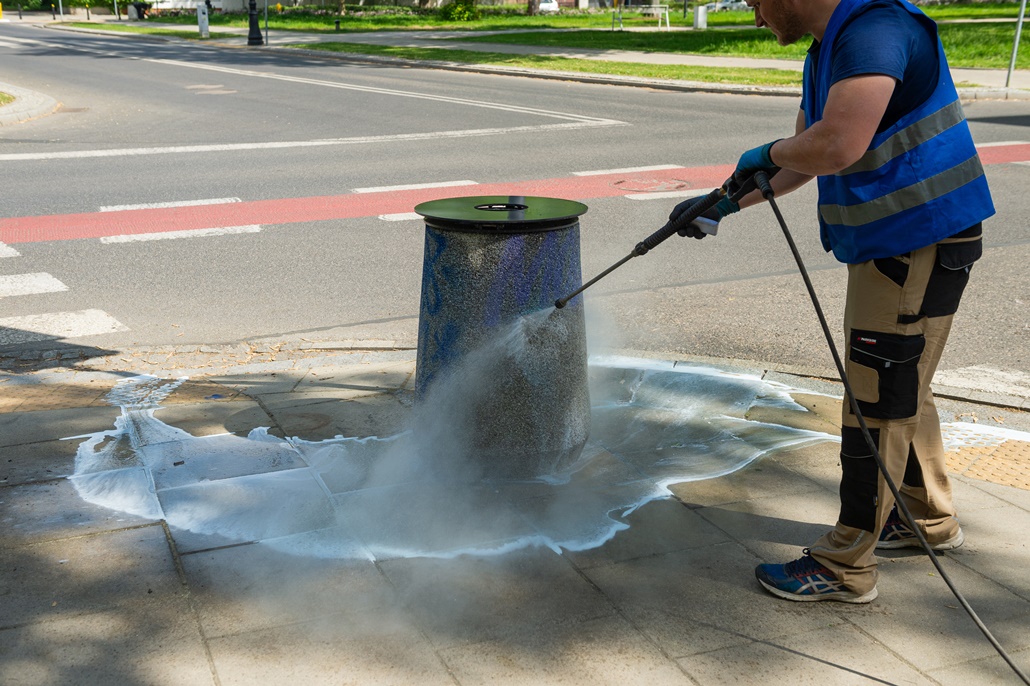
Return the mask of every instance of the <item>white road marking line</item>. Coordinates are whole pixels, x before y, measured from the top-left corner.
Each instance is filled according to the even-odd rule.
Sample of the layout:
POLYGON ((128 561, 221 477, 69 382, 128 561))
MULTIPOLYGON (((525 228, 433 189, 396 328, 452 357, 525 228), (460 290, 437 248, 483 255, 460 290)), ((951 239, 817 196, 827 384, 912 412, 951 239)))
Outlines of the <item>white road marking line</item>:
POLYGON ((68 287, 60 281, 48 273, 26 273, 28 274, 0 275, 0 298, 7 297, 58 292, 67 291, 68 287))
POLYGON ((375 187, 355 188, 351 190, 355 193, 369 193, 412 190, 477 185, 477 182, 469 180, 459 180, 457 181, 435 182, 429 183, 386 186, 375 187))
POLYGON ((156 203, 133 204, 106 206, 101 206, 98 211, 105 212, 126 211, 131 210, 196 206, 235 203, 242 202, 239 197, 228 198, 202 199, 198 200, 166 202, 156 203))
POLYGON ((686 190, 640 193, 632 193, 624 195, 625 198, 633 200, 657 200, 671 198, 689 197, 706 195, 711 189, 707 190, 699 189, 688 189, 686 190))
POLYGON ((685 168, 681 165, 655 165, 653 166, 647 166, 612 169, 575 172, 572 173, 573 176, 590 176, 629 173, 678 169, 685 168))
POLYGON ((1030 143, 1030 141, 1022 141, 1015 140, 1011 141, 1004 141, 989 143, 977 143, 976 148, 998 147, 1002 146, 1019 145, 1024 145, 1030 143))
MULTIPOLYGON (((319 140, 147 148, 136 148, 109 150, 70 151, 47 153, 13 153, 0 155, 0 161, 18 161, 200 152, 217 152, 351 144, 363 144, 493 135, 513 133, 589 128, 605 126, 628 126, 627 122, 584 115, 499 103, 358 85, 265 72, 238 69, 203 63, 194 63, 177 60, 137 57, 114 51, 94 49, 72 44, 62 44, 60 48, 91 54, 225 73, 390 96, 434 101, 464 106, 498 110, 519 114, 525 114, 567 121, 559 124, 507 127, 319 140)), ((53 43, 31 39, 18 39, 23 44, 51 47, 53 43)))
POLYGON ((14 257, 18 257, 21 255, 18 251, 4 243, 0 241, 0 258, 14 257))
POLYGON ((245 225, 241 226, 223 227, 138 234, 131 234, 101 237, 99 240, 103 243, 121 243, 203 237, 222 235, 260 232, 262 227, 258 225, 245 225))
POLYGON ((385 214, 377 216, 380 219, 386 221, 400 221, 417 220, 422 219, 422 216, 414 212, 408 213, 385 214))
POLYGON ((0 40, 0 47, 7 48, 14 48, 23 47, 17 43, 0 40))
POLYGON ((0 161, 31 161, 57 159, 68 159, 211 152, 222 152, 297 148, 363 144, 372 144, 487 136, 515 133, 590 128, 598 126, 624 126, 623 122, 600 123, 590 122, 565 122, 567 123, 448 131, 439 131, 409 134, 395 134, 376 136, 365 136, 349 138, 228 144, 221 144, 99 150, 89 150, 37 153, 16 153, 0 154, 0 161))
POLYGON ((0 318, 0 345, 20 344, 28 342, 66 338, 73 338, 125 331, 130 330, 105 312, 93 309, 79 311, 51 313, 4 318, 0 318))

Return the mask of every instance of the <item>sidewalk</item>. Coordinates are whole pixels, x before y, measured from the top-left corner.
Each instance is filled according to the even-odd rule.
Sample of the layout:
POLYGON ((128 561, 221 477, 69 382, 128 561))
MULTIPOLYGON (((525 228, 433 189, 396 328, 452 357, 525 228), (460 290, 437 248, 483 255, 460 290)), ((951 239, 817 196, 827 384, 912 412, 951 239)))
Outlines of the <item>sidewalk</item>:
MULTIPOLYGON (((406 427, 412 408, 413 351, 392 349, 387 341, 128 351, 88 360, 6 360, 0 378, 0 599, 0 682, 15 684, 331 684, 746 684, 805 683, 1008 684, 1016 680, 958 605, 923 554, 899 550, 881 556, 880 598, 868 606, 794 604, 771 597, 758 586, 751 571, 758 562, 791 560, 836 519, 839 444, 820 436, 837 432, 837 384, 730 362, 711 396, 755 392, 746 419, 720 425, 738 436, 730 457, 743 445, 770 452, 726 476, 669 484, 671 494, 626 513, 617 493, 668 478, 671 453, 635 450, 595 416, 594 429, 607 443, 573 479, 589 485, 574 496, 543 483, 448 484, 442 491, 422 479, 396 490, 349 490, 339 485, 360 455, 377 441, 406 427), (115 476, 145 471, 166 516, 151 518, 95 504, 121 494, 115 476), (323 493, 303 490, 301 476, 314 472, 341 517, 327 529, 312 505, 323 493), (540 540, 503 554, 488 554, 495 525, 508 527, 505 540, 540 540), (595 535, 583 513, 609 513, 593 523, 615 536, 600 545, 566 547, 595 535), (792 395, 807 411, 767 397, 777 383, 794 388, 792 395), (467 500, 475 508, 463 519, 449 518, 454 502, 467 500), (644 481, 626 480, 630 463, 650 474, 644 481), (86 468, 93 447, 112 462, 86 468), (178 476, 195 465, 204 475, 195 483, 178 476), (567 541, 560 554, 543 540, 567 541), (475 552, 449 558, 454 546, 475 552)), ((998 434, 988 426, 1022 426, 1026 415, 990 406, 943 400, 951 467, 967 543, 941 560, 959 588, 1023 669, 1030 669, 1030 557, 1025 534, 1030 524, 1030 434, 998 434)), ((595 390, 637 377, 639 367, 672 364, 639 360, 620 371, 594 369, 595 390)), ((719 415, 713 409, 689 425, 694 439, 719 415)))

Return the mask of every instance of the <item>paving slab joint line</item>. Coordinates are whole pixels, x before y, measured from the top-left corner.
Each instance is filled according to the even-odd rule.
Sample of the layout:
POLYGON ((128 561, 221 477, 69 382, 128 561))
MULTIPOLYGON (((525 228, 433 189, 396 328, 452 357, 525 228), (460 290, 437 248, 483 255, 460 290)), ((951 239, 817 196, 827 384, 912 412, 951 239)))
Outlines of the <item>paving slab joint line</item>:
MULTIPOLYGON (((56 542, 62 542, 97 538, 119 532, 138 530, 150 528, 164 525, 164 519, 156 521, 125 526, 114 529, 99 530, 81 534, 48 538, 42 540, 4 545, 5 549, 16 549, 31 548, 50 544, 56 542)), ((30 484, 11 484, 3 487, 12 488, 16 488, 30 484)), ((32 486, 42 482, 31 482, 32 486)))

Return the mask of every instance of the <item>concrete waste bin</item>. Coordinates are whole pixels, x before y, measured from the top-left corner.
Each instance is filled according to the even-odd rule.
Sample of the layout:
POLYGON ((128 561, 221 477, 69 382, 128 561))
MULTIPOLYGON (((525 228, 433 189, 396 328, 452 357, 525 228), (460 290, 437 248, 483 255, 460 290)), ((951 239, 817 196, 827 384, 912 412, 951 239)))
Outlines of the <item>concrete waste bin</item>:
POLYGON ((582 297, 577 297, 564 309, 555 311, 553 303, 581 286, 579 220, 588 207, 578 202, 542 197, 480 196, 438 200, 419 204, 414 210, 425 218, 426 230, 416 370, 416 431, 441 436, 453 428, 448 441, 464 458, 478 464, 487 478, 528 478, 557 472, 577 459, 589 430, 590 405, 587 384, 587 350, 582 297))

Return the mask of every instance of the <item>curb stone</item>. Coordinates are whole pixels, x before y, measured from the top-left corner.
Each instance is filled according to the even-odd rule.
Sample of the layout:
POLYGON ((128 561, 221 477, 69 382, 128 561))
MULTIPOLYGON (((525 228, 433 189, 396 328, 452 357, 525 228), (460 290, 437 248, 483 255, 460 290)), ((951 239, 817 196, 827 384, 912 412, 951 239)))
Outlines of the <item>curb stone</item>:
POLYGON ((15 98, 13 103, 0 107, 0 126, 9 126, 51 114, 60 107, 60 103, 48 95, 6 83, 0 82, 0 91, 9 94, 15 98))

